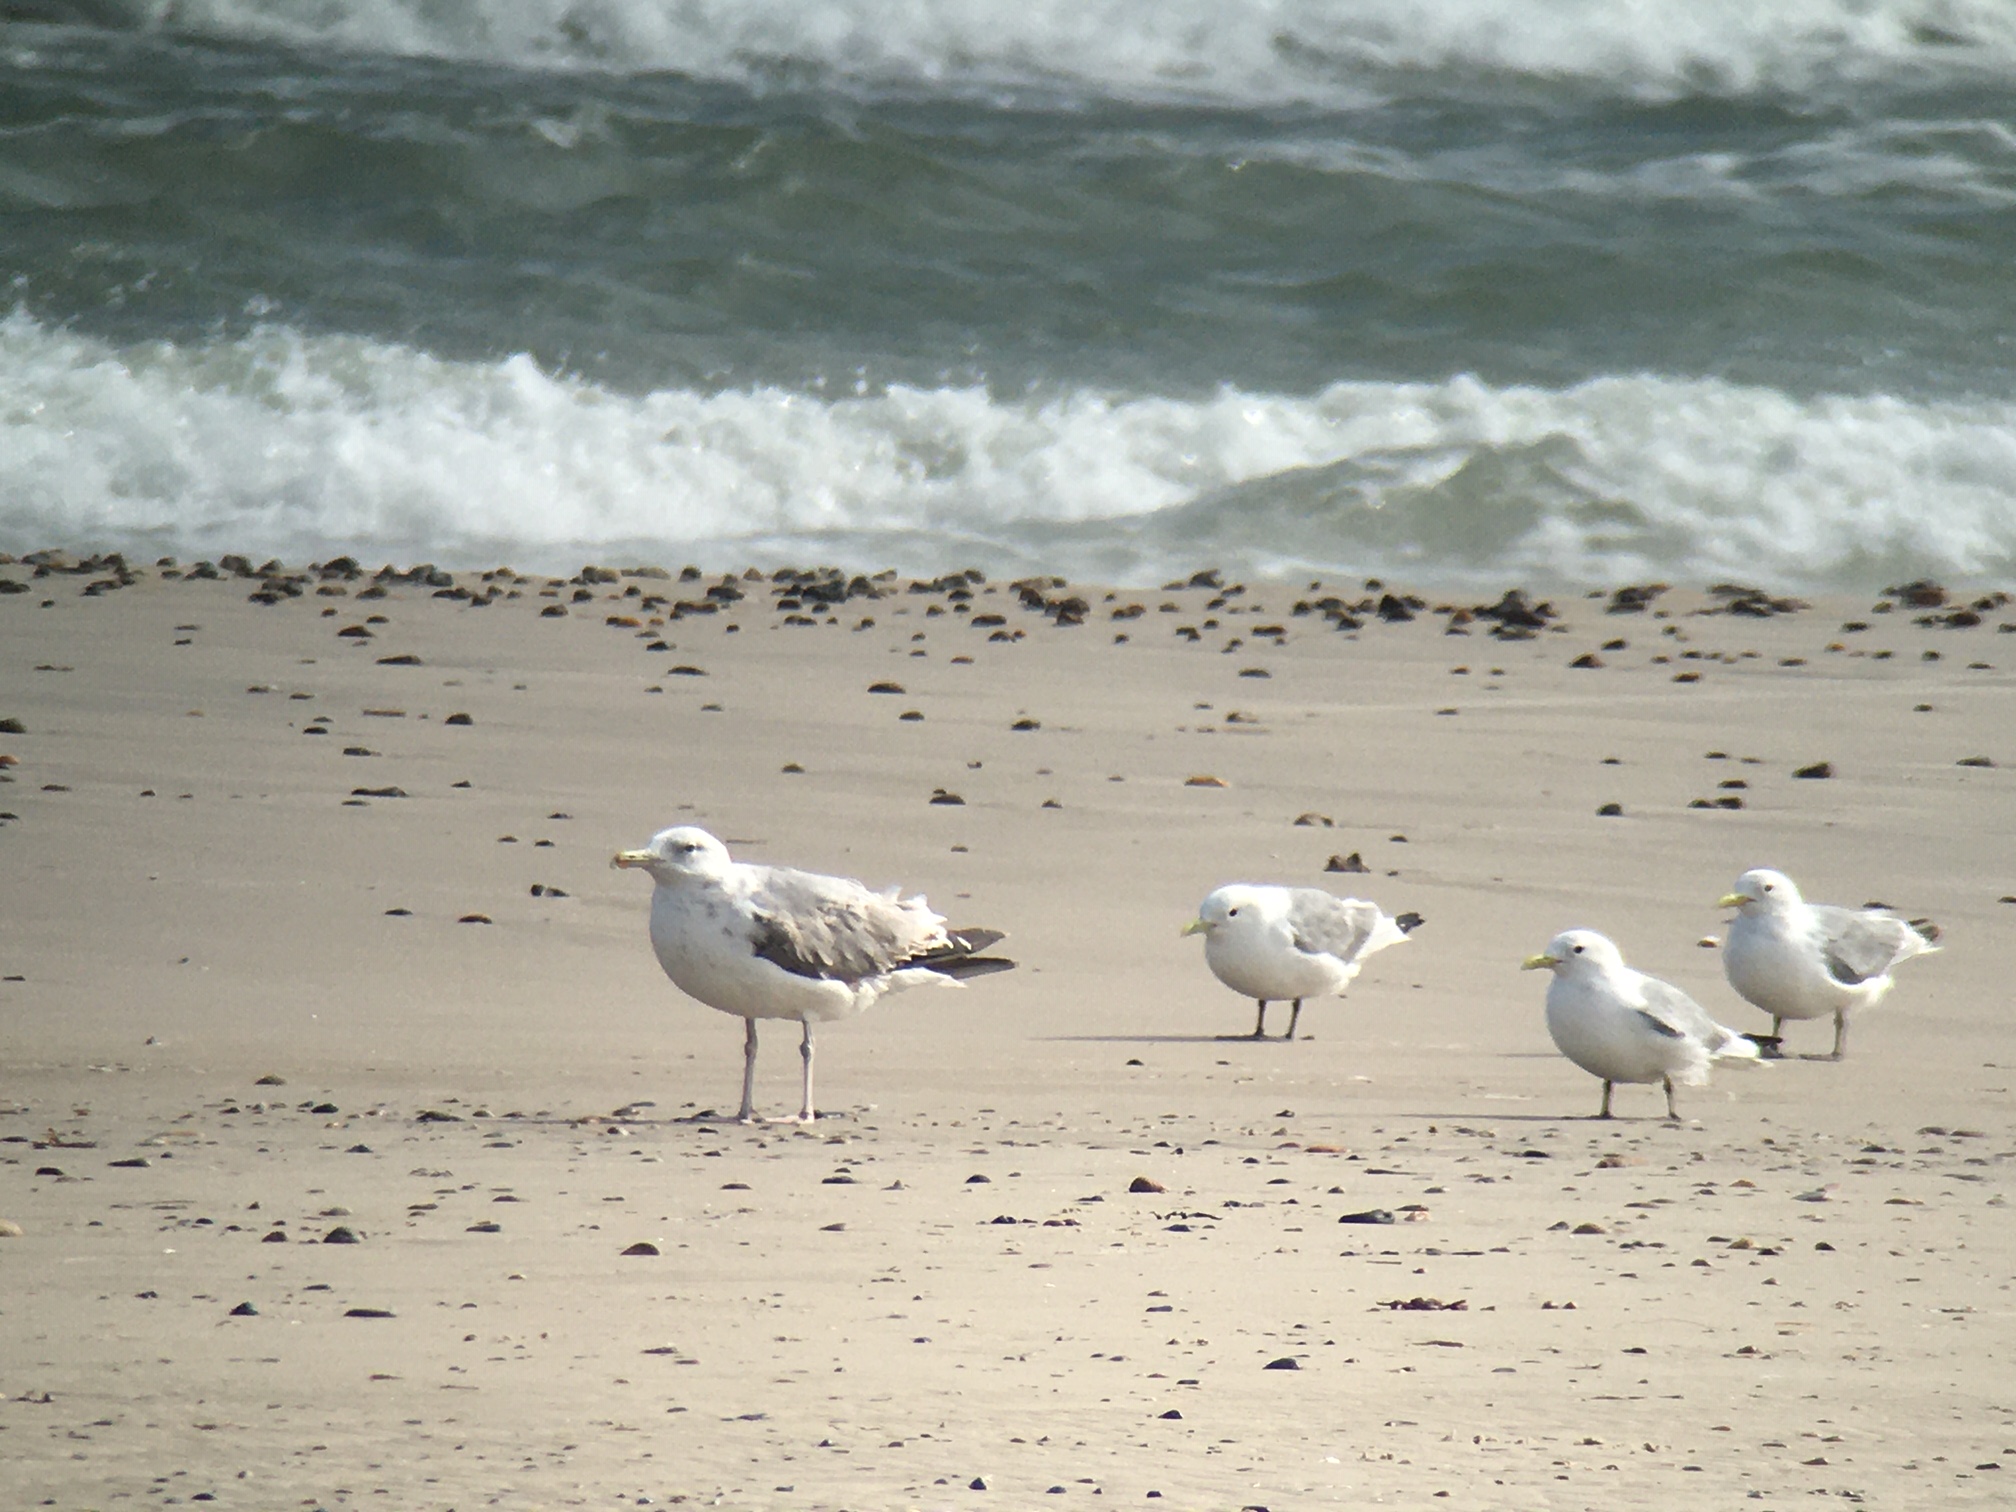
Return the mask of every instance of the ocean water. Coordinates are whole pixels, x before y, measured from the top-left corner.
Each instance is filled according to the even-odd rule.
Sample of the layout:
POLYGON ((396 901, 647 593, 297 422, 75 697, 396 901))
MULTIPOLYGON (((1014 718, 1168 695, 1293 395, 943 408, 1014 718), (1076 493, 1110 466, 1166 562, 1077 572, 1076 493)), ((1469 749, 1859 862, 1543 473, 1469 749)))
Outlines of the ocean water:
POLYGON ((561 568, 592 561, 1046 571, 1133 585, 1206 564, 1259 573, 1381 573, 1414 582, 1742 580, 1788 590, 1875 587, 1907 577, 2016 581, 2016 6, 2005 0, 1162 0, 140 0, 0 0, 0 549, 73 548, 561 568))

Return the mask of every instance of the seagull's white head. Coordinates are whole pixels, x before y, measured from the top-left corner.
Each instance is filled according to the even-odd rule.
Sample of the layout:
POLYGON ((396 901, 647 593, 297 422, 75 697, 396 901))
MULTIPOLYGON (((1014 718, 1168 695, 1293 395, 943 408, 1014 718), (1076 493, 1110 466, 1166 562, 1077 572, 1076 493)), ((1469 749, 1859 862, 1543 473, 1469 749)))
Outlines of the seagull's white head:
POLYGON ((645 848, 619 852, 612 859, 612 867, 645 869, 657 883, 670 884, 689 879, 717 879, 726 875, 733 863, 724 844, 708 832, 693 826, 679 826, 660 831, 645 848))
POLYGON ((1621 952, 1613 942, 1601 934, 1585 929, 1571 929, 1556 936, 1543 952, 1527 958, 1522 964, 1522 970, 1551 969, 1557 976, 1569 978, 1587 975, 1600 975, 1623 966, 1621 952))
POLYGON ((1733 907, 1746 914, 1766 914, 1794 908, 1803 901, 1799 890, 1789 877, 1777 871, 1761 868, 1747 871, 1738 878, 1733 890, 1718 900, 1718 907, 1733 907))
POLYGON ((1231 884, 1219 888, 1206 897, 1200 906, 1198 916, 1180 932, 1185 936, 1203 934, 1209 937, 1253 927, 1265 922, 1259 890, 1247 885, 1231 884))

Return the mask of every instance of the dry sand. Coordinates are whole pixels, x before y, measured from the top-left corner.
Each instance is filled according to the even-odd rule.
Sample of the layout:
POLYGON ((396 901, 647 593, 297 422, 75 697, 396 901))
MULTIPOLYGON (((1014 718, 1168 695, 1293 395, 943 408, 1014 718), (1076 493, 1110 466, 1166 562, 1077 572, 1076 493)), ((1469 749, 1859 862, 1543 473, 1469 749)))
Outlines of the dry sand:
MULTIPOLYGON (((1024 606, 1006 585, 779 609, 768 581, 719 613, 659 621, 709 582, 499 580, 492 604, 340 576, 261 605, 250 581, 49 573, 14 564, 0 606, 0 776, 0 1216, 23 1232, 0 1239, 0 1477, 10 1506, 935 1508, 1010 1505, 1617 1507, 2006 1506, 2016 1466, 2010 1213, 2016 895, 2016 609, 1958 629, 1854 600, 1756 620, 1679 590, 1631 616, 1569 593, 1552 628, 1509 642, 1434 612, 1345 633, 1292 604, 1361 588, 1089 592, 1085 622, 1024 606), (905 993, 821 1036, 821 1100, 839 1115, 806 1131, 695 1119, 735 1105, 741 1025, 678 997, 647 948, 647 882, 606 862, 673 821, 707 824, 742 854, 921 889, 956 922, 1003 927, 1022 968, 958 991, 905 993), (1947 931, 1855 1032, 1848 1061, 1724 1068, 1665 1125, 1656 1088, 1619 1088, 1620 1121, 1593 1122, 1599 1086, 1552 1052, 1525 957, 1566 925, 1597 927, 1738 1029, 1767 1027, 1720 979, 1715 900, 1744 868, 1768 863, 1826 902, 1886 901, 1947 931), (1231 879, 1319 883, 1428 916, 1411 943, 1374 957, 1346 1000, 1310 1004, 1302 1042, 1228 1043, 1253 1017, 1176 934, 1209 888, 1231 879)), ((758 1100, 795 1107, 795 1034, 769 1027, 758 1100)), ((1825 1050, 1827 1024, 1792 1025, 1793 1051, 1825 1050)))

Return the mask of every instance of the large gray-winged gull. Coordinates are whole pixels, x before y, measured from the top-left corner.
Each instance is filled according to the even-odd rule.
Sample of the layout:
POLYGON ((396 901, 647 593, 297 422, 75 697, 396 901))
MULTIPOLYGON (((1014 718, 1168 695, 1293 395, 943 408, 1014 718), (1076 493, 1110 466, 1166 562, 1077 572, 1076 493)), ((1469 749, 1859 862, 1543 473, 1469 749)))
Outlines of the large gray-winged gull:
POLYGON ((1265 1039, 1266 1010, 1270 1001, 1292 1001, 1291 1020, 1283 1038, 1293 1040, 1304 997, 1343 993, 1368 955, 1403 941, 1423 921, 1417 913, 1390 918, 1374 903, 1338 897, 1318 889, 1230 883, 1213 891, 1200 906, 1198 917, 1181 932, 1185 935, 1204 934, 1206 963, 1222 984, 1258 1002, 1256 1026, 1249 1038, 1265 1039))
POLYGON ((1724 1059, 1758 1060, 1757 1044, 1720 1024, 1680 989, 1627 967, 1615 943, 1594 931, 1575 929, 1558 934, 1544 951, 1526 959, 1523 968, 1553 971, 1546 998, 1546 1023, 1550 1036, 1563 1056, 1604 1083, 1598 1118, 1611 1118, 1612 1085, 1619 1082, 1663 1084, 1668 1118, 1677 1120, 1673 1084, 1702 1085, 1708 1080, 1710 1062, 1724 1059))
POLYGON ((1746 871, 1717 906, 1737 908, 1722 951, 1727 980, 1744 999, 1773 1016, 1772 1035, 1777 1036, 1784 1020, 1835 1017, 1835 1040, 1828 1059, 1840 1060, 1845 1052, 1848 1012, 1875 1004, 1891 989, 1891 970, 1906 959, 1938 949, 1933 941, 1908 921, 1882 911, 1807 904, 1790 878, 1769 868, 1746 871))
POLYGON ((699 1002, 747 1021, 740 1121, 754 1122, 753 1100, 758 1018, 791 1019, 802 1023, 803 1098, 798 1121, 813 1121, 813 1024, 859 1014, 887 992, 925 983, 957 985, 961 978, 1012 968, 1013 961, 979 954, 1004 936, 995 930, 950 930, 922 897, 901 898, 896 889, 878 893, 853 880, 790 869, 734 862, 720 840, 696 827, 673 827, 655 835, 647 847, 617 853, 613 866, 646 870, 655 881, 649 932, 658 961, 676 986, 699 1002))

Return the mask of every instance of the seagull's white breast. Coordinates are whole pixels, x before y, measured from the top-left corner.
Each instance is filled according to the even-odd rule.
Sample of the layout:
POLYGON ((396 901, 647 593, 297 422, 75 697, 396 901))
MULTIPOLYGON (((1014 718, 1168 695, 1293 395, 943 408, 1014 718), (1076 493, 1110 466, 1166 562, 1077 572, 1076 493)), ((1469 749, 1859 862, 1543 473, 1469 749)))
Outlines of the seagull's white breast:
POLYGON ((1546 1000, 1546 1023, 1551 1039, 1566 1058, 1590 1074, 1611 1082, 1655 1083, 1670 1075, 1686 1083, 1703 1078, 1708 1059, 1705 1048, 1689 1035, 1664 1036, 1638 1013, 1644 998, 1627 984, 1607 977, 1591 979, 1559 973, 1550 984, 1546 1000))
POLYGON ((1258 1000, 1279 1001, 1313 997, 1344 990, 1359 968, 1330 955, 1306 952, 1297 948, 1286 918, 1244 913, 1224 926, 1210 931, 1205 940, 1206 963, 1219 980, 1234 991, 1258 1000))
POLYGON ((1887 973, 1855 985, 1841 983, 1828 972, 1818 926, 1803 903, 1791 909, 1758 915, 1742 911, 1731 924, 1723 950, 1725 972, 1732 987, 1751 1004, 1777 1017, 1798 1020, 1826 1017, 1844 1009, 1874 1003, 1891 985, 1887 973))
POLYGON ((667 975, 680 990, 711 1008, 743 1017, 822 1021, 850 1016, 868 1007, 889 983, 889 978, 875 978, 857 985, 797 975, 755 955, 748 922, 719 886, 659 884, 654 890, 649 931, 655 955, 667 975))

